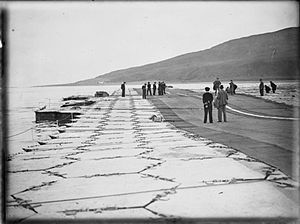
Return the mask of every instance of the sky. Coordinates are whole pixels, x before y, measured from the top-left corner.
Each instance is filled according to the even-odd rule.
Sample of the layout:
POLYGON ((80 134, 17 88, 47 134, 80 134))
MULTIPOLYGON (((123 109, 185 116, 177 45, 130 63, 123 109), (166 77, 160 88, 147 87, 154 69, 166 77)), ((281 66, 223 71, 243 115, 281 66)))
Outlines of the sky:
POLYGON ((3 4, 9 11, 8 33, 9 49, 9 74, 8 85, 22 87, 29 86, 68 83, 91 78, 113 71, 160 61, 187 53, 200 51, 230 40, 247 36, 280 30, 289 27, 299 26, 298 1, 292 1, 162 1, 153 2, 149 1, 81 2, 11 2, 3 4))

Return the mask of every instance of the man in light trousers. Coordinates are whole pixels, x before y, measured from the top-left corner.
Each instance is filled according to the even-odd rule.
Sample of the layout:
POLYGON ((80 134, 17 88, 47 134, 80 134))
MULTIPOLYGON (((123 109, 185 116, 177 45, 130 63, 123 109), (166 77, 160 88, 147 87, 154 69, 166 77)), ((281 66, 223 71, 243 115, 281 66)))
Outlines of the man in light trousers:
POLYGON ((228 95, 224 89, 223 84, 222 86, 221 84, 220 89, 218 92, 217 98, 219 102, 218 111, 218 122, 222 122, 222 113, 223 115, 224 122, 227 122, 226 113, 226 105, 228 104, 227 100, 228 102, 228 95))

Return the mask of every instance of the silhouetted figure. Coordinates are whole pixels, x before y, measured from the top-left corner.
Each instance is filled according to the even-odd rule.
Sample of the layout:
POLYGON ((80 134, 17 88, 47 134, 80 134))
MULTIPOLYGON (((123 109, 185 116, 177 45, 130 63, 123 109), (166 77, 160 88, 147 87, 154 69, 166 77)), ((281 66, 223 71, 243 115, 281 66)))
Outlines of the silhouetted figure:
POLYGON ((224 122, 227 122, 226 113, 226 108, 228 97, 227 93, 223 90, 223 85, 220 85, 219 92, 218 90, 217 100, 219 101, 218 104, 218 122, 222 122, 222 113, 223 115, 224 122))
POLYGON ((260 80, 259 89, 261 97, 262 96, 264 95, 264 84, 261 78, 260 80))
POLYGON ((277 86, 274 82, 270 81, 271 89, 272 87, 272 92, 275 93, 277 86))
POLYGON ((271 89, 269 86, 265 85, 265 89, 266 93, 269 93, 271 89))
POLYGON ((203 95, 204 112, 204 123, 207 123, 207 117, 209 114, 209 122, 212 123, 213 123, 212 110, 213 94, 212 95, 209 91, 210 89, 209 87, 205 87, 205 91, 206 91, 203 95))
POLYGON ((225 90, 229 95, 230 93, 230 87, 226 87, 226 90, 225 90))
POLYGON ((231 95, 235 94, 235 89, 236 91, 237 85, 234 83, 233 83, 232 79, 229 84, 229 92, 231 95))
POLYGON ((151 84, 152 83, 148 82, 147 87, 147 95, 152 95, 151 88, 151 84))
POLYGON ((236 94, 236 90, 238 86, 235 84, 233 84, 233 94, 236 94))
POLYGON ((156 82, 154 82, 153 87, 153 95, 157 94, 156 93, 156 87, 157 89, 156 84, 156 82))
POLYGON ((146 99, 146 82, 142 87, 142 99, 146 99))
MULTIPOLYGON (((229 84, 229 92, 232 96, 233 94, 234 84, 232 80, 231 80, 229 84)), ((226 92, 227 92, 227 91, 226 90, 226 92)))
POLYGON ((125 97, 125 86, 126 82, 124 82, 121 84, 122 96, 123 97, 125 97))
POLYGON ((213 90, 215 90, 215 95, 216 95, 218 91, 221 84, 220 80, 218 79, 220 78, 216 78, 216 79, 213 83, 213 90))
POLYGON ((158 95, 162 95, 162 83, 160 81, 158 84, 158 95))
POLYGON ((165 94, 166 94, 165 89, 166 89, 166 85, 165 82, 162 82, 162 95, 165 94))

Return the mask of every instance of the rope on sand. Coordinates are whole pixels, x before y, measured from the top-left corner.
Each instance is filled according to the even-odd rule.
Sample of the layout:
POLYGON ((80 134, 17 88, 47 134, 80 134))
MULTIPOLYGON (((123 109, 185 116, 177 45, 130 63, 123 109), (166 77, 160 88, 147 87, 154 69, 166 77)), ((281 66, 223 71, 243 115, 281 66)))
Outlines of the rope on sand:
POLYGON ((253 114, 245 112, 244 112, 234 109, 227 105, 226 108, 227 108, 232 111, 238 113, 243 114, 249 116, 262 118, 271 119, 286 120, 299 120, 299 118, 283 117, 271 116, 261 115, 253 114))

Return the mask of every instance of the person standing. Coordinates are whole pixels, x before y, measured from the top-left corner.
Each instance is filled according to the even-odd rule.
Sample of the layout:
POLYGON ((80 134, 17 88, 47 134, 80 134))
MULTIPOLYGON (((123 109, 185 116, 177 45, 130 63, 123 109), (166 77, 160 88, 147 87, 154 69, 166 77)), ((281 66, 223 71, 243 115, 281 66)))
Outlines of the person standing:
POLYGON ((222 122, 222 114, 223 116, 224 122, 227 122, 226 111, 226 106, 228 103, 228 94, 222 89, 225 88, 221 84, 218 92, 217 99, 219 101, 218 110, 218 122, 222 122))
POLYGON ((260 80, 259 89, 261 97, 262 96, 264 95, 264 84, 261 78, 260 80))
POLYGON ((212 110, 213 94, 212 95, 209 91, 210 89, 209 87, 205 87, 205 91, 206 91, 203 95, 203 96, 202 100, 203 98, 204 110, 204 123, 207 123, 207 118, 209 114, 209 122, 212 123, 213 123, 212 110))
POLYGON ((219 90, 219 88, 221 84, 221 82, 218 77, 217 77, 215 81, 213 83, 213 90, 215 90, 215 95, 217 95, 217 93, 219 90))
POLYGON ((151 84, 152 83, 148 82, 147 87, 147 95, 151 95, 150 96, 152 95, 151 90, 151 84))
POLYGON ((125 86, 126 82, 124 82, 121 84, 122 96, 123 97, 125 97, 125 86))
POLYGON ((235 83, 234 85, 233 80, 231 80, 229 84, 230 88, 229 86, 229 91, 230 95, 233 95, 235 91, 234 87, 235 83))
POLYGON ((158 87, 158 95, 162 95, 161 92, 161 90, 162 86, 160 81, 159 80, 158 87))
POLYGON ((271 89, 269 86, 265 85, 265 89, 266 93, 269 93, 271 89))
POLYGON ((277 86, 274 82, 270 81, 271 89, 272 87, 272 92, 275 93, 277 86))
POLYGON ((238 86, 235 84, 233 84, 233 94, 236 94, 236 90, 238 86))
POLYGON ((157 94, 156 93, 156 82, 154 82, 153 87, 153 95, 157 94))
POLYGON ((146 99, 146 82, 142 87, 142 99, 146 99))
POLYGON ((166 89, 166 85, 164 81, 162 83, 162 95, 165 94, 166 94, 165 89, 166 89))

